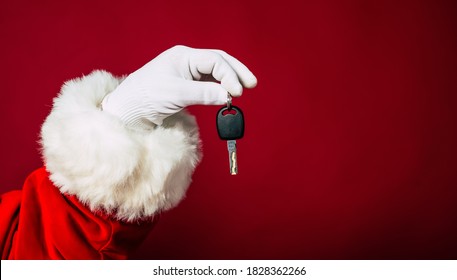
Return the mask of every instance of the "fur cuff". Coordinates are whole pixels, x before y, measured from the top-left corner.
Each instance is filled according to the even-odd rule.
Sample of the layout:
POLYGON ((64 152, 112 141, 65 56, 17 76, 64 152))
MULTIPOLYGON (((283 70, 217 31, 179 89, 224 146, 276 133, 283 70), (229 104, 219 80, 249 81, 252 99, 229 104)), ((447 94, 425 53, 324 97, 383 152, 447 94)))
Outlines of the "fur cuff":
POLYGON ((59 95, 54 100, 54 107, 41 128, 41 140, 44 162, 54 184, 65 194, 75 195, 93 211, 103 211, 115 215, 118 219, 130 221, 151 217, 158 211, 168 209, 176 205, 183 198, 191 180, 191 176, 201 157, 199 136, 195 118, 185 112, 181 112, 165 119, 163 125, 149 131, 135 131, 128 128, 116 117, 100 110, 99 106, 105 96, 116 88, 121 80, 104 71, 94 71, 90 75, 66 82, 59 95))

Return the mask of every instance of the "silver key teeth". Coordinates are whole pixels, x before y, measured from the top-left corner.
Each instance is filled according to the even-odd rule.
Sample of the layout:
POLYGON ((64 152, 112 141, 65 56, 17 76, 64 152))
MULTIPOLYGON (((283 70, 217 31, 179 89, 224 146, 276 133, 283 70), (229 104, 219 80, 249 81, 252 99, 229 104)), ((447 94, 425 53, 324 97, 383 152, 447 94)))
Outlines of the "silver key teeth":
POLYGON ((227 142, 227 146, 229 155, 230 169, 230 174, 233 175, 237 175, 238 173, 237 159, 236 142, 235 140, 228 140, 227 142))

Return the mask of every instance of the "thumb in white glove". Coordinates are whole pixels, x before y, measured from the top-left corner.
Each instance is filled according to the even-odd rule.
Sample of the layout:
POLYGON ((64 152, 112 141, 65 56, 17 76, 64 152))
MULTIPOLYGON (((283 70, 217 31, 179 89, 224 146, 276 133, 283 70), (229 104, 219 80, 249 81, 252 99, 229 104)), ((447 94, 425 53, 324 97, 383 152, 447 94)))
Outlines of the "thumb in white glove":
POLYGON ((241 96, 243 87, 252 88, 256 86, 258 80, 247 67, 235 58, 220 50, 196 49, 183 46, 175 46, 161 54, 138 70, 128 76, 113 92, 106 96, 102 103, 103 110, 118 116, 126 125, 148 129, 155 125, 161 125, 165 118, 180 111, 185 107, 191 105, 221 105, 227 103, 227 92, 236 97, 241 96), (219 80, 220 84, 215 82, 219 80))

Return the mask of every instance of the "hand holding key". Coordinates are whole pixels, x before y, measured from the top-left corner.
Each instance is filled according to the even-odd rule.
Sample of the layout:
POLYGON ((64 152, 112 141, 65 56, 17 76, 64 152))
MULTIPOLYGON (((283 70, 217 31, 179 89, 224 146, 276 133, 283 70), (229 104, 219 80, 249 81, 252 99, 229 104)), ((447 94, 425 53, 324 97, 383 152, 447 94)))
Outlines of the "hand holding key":
MULTIPOLYGON (((196 49, 183 46, 175 46, 161 54, 138 70, 128 76, 115 90, 105 97, 102 103, 103 110, 118 116, 128 126, 150 130, 156 125, 161 125, 165 118, 178 112, 186 106, 199 104, 204 105, 223 105, 227 100, 227 96, 233 96, 240 97, 244 88, 252 88, 256 86, 258 80, 247 67, 235 58, 220 50, 196 49)), ((220 110, 218 116, 218 131, 222 139, 227 140, 230 162, 230 172, 234 175, 238 173, 236 146, 236 140, 242 138, 244 131, 244 122, 243 115, 240 109, 228 103, 227 107, 220 110)))
POLYGON ((191 105, 221 105, 226 102, 227 92, 234 96, 241 96, 243 87, 248 88, 256 87, 257 79, 246 66, 235 58, 220 50, 196 49, 183 46, 175 46, 161 54, 138 70, 128 76, 113 92, 106 96, 102 103, 103 110, 118 116, 128 126, 150 129, 157 125, 161 125, 165 118, 178 112, 185 107, 191 105))

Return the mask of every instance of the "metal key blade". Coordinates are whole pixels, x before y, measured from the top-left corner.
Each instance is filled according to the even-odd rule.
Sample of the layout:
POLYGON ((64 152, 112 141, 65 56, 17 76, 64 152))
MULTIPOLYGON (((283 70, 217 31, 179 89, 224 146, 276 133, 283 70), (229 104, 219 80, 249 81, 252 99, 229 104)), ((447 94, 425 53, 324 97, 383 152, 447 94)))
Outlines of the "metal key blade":
POLYGON ((228 151, 229 155, 230 169, 230 174, 232 175, 236 175, 238 174, 237 157, 236 144, 236 140, 228 140, 227 143, 228 151))

